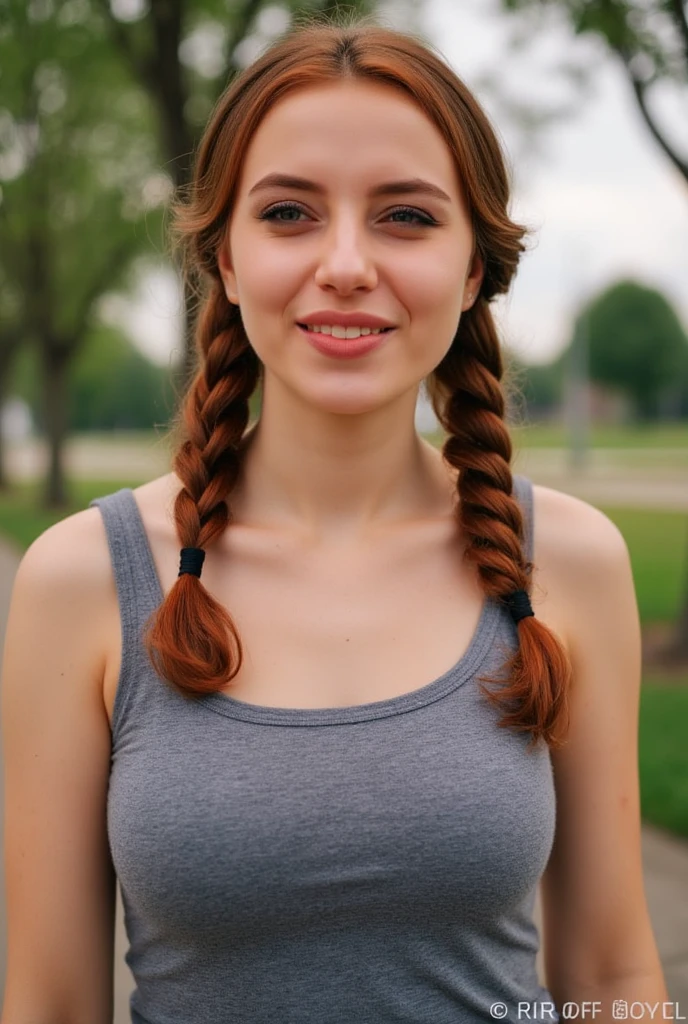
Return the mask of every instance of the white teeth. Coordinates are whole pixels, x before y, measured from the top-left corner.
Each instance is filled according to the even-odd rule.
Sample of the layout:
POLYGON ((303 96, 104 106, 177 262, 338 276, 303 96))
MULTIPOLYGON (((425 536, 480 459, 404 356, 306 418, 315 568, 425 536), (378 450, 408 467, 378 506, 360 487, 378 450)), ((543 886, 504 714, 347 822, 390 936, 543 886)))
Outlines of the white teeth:
POLYGON ((379 328, 357 327, 349 327, 345 328, 339 325, 307 325, 309 331, 321 333, 342 339, 351 339, 372 334, 379 334, 383 329, 379 328))

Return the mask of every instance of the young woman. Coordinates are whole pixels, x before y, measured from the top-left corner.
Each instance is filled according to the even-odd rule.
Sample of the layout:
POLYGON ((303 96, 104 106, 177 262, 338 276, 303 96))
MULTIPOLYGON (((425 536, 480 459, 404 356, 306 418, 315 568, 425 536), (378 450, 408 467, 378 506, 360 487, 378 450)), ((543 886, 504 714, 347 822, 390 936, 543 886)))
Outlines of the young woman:
POLYGON ((590 505, 511 473, 499 342, 489 304, 510 286, 523 246, 524 228, 508 218, 508 177, 495 135, 475 98, 434 50, 410 35, 356 22, 300 27, 283 38, 233 81, 218 104, 199 150, 193 188, 177 215, 192 265, 206 281, 197 327, 198 371, 185 398, 173 472, 136 489, 113 492, 43 533, 25 555, 14 588, 3 674, 9 958, 3 1024, 106 1024, 112 1017, 114 878, 121 884, 136 988, 130 1004, 133 1024, 431 1024, 575 1016, 611 1021, 614 1000, 662 1003, 667 997, 642 887, 636 744, 640 667, 639 624, 627 549, 615 525, 590 505), (424 380, 448 437, 441 452, 420 438, 413 426, 417 392, 424 380), (538 982, 533 900, 541 881, 547 988, 538 982), (261 385, 261 415, 249 430, 249 399, 261 385))

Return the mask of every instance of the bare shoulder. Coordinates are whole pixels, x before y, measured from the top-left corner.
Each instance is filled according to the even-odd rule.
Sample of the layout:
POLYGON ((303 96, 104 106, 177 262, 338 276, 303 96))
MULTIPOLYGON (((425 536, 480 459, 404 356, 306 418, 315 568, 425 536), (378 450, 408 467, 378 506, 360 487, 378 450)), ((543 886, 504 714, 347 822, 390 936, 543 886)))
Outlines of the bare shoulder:
POLYGON ((107 537, 100 510, 93 507, 72 514, 54 524, 40 534, 24 553, 17 570, 12 593, 15 626, 21 631, 25 619, 27 629, 40 628, 44 640, 56 642, 71 635, 78 644, 81 657, 87 657, 91 668, 87 675, 78 677, 100 689, 113 628, 118 622, 117 595, 112 571, 107 537))
POLYGON ((95 507, 72 514, 45 530, 30 546, 19 564, 12 592, 2 664, 2 734, 5 781, 5 861, 8 898, 8 965, 2 1020, 77 1019, 98 1022, 111 1019, 115 887, 106 834, 106 802, 111 750, 110 731, 101 696, 110 610, 117 607, 106 534, 99 510, 95 507))
POLYGON ((565 744, 551 753, 556 792, 557 822, 553 848, 542 881, 545 967, 548 985, 556 1001, 563 1002, 571 992, 608 986, 620 978, 662 978, 645 897, 641 857, 638 764, 639 699, 642 672, 640 623, 629 551, 623 536, 611 519, 589 503, 550 488, 534 486, 535 564, 534 594, 547 590, 546 607, 557 606, 558 631, 569 651, 573 671, 569 697, 569 728, 565 744))
MULTIPOLYGON (((112 599, 116 597, 109 546, 101 510, 94 506, 69 515, 48 528, 35 539, 23 556, 18 572, 23 582, 35 581, 38 585, 49 587, 53 584, 74 599, 83 599, 90 609, 95 610, 91 602, 100 598, 105 609, 112 610, 112 599)), ((173 497, 179 485, 173 474, 169 474, 132 489, 147 530, 158 530, 168 521, 173 497)))
POLYGON ((55 523, 40 534, 27 549, 20 563, 18 574, 25 581, 35 580, 46 585, 53 584, 69 588, 70 594, 87 586, 91 592, 106 583, 110 574, 110 563, 107 539, 100 510, 95 506, 72 514, 55 523))
POLYGON ((570 652, 589 627, 592 617, 602 624, 610 603, 625 597, 625 604, 632 604, 635 599, 628 549, 622 533, 609 517, 591 504, 561 491, 533 484, 534 558, 535 565, 532 598, 534 610, 539 614, 538 605, 546 606, 548 619, 565 641, 570 652))
POLYGON ((540 548, 540 553, 548 559, 555 558, 561 565, 570 563, 572 569, 579 569, 587 563, 596 562, 599 557, 617 557, 626 550, 625 540, 619 529, 607 515, 594 506, 567 493, 543 486, 533 484, 535 539, 540 548))

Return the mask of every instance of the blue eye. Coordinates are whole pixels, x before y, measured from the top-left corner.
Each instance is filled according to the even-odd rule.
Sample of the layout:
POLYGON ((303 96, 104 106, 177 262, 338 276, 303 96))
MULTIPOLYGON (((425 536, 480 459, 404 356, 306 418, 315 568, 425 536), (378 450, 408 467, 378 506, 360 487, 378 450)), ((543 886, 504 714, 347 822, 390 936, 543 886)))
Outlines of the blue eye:
POLYGON ((300 213, 304 212, 300 206, 290 203, 284 203, 271 207, 261 213, 259 217, 260 220, 277 220, 278 223, 297 223, 298 221, 294 219, 281 220, 277 219, 276 215, 286 211, 300 213))
MULTIPOLYGON (((279 215, 285 213, 301 214, 306 212, 302 207, 294 203, 284 202, 270 207, 261 213, 258 219, 283 224, 295 224, 301 222, 295 217, 289 217, 283 220, 279 215)), ((406 224, 410 226, 434 226, 438 223, 427 214, 412 207, 398 207, 386 214, 388 218, 402 214, 415 219, 415 222, 398 220, 393 223, 406 224)))
POLYGON ((428 215, 423 213, 420 211, 410 207, 399 207, 389 212, 388 216, 390 217, 399 214, 406 214, 420 221, 421 226, 434 226, 437 222, 428 215))

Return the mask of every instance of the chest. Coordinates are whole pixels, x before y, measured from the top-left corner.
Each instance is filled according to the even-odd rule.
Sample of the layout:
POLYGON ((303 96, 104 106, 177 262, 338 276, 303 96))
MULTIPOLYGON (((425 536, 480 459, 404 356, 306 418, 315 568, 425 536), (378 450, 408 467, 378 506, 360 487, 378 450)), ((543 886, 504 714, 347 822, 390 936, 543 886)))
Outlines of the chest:
MULTIPOLYGON (((473 570, 463 559, 463 550, 454 521, 450 517, 361 542, 320 547, 286 542, 284 538, 236 528, 226 530, 220 546, 209 551, 203 569, 203 585, 230 614, 242 641, 243 659, 240 670, 224 691, 236 699, 258 705, 288 708, 341 707, 389 699, 422 687, 453 667, 469 647, 479 622, 484 596, 473 570)), ((163 592, 168 592, 175 582, 179 559, 177 539, 153 520, 146 524, 151 549, 163 592)), ((104 701, 111 720, 121 661, 121 634, 118 620, 113 616, 110 647, 104 682, 104 701)))
POLYGON ((108 808, 110 837, 116 869, 129 900, 172 934, 208 938, 209 945, 226 950, 271 936, 296 942, 326 925, 365 930, 374 924, 416 927, 420 921, 455 930, 471 921, 502 918, 530 893, 547 862, 553 837, 556 804, 547 748, 526 751, 526 738, 495 727, 495 713, 484 704, 471 677, 446 696, 407 713, 318 727, 256 724, 229 711, 166 700, 150 715, 141 708, 122 723, 113 765, 108 808))

